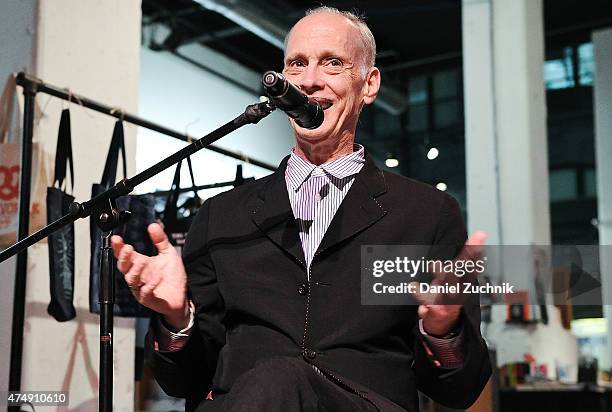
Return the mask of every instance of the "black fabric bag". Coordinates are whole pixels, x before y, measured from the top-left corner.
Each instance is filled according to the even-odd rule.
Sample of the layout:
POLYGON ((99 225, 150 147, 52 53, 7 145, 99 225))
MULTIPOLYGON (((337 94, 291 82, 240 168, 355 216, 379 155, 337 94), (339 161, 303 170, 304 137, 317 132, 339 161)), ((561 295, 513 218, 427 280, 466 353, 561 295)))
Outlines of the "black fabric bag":
POLYGON ((187 161, 194 195, 186 200, 179 206, 180 186, 180 173, 182 161, 178 163, 176 169, 172 185, 166 201, 166 205, 161 218, 164 228, 170 242, 175 248, 180 255, 188 232, 192 222, 196 215, 198 210, 202 204, 202 200, 197 193, 190 157, 187 157, 187 161))
MULTIPOLYGON (((51 300, 46 311, 59 322, 67 321, 76 317, 76 312, 73 304, 74 290, 74 224, 72 223, 49 235, 48 242, 49 256, 50 290, 51 300)), ((61 116, 55 158, 55 164, 54 181, 52 187, 48 187, 46 200, 47 210, 47 222, 50 223, 68 214, 70 205, 74 202, 74 197, 66 192, 67 187, 66 170, 69 165, 71 186, 70 191, 74 191, 74 173, 71 138, 70 115, 69 109, 63 109, 61 116)))
MULTIPOLYGON (((115 200, 119 211, 124 210, 129 211, 131 215, 127 222, 116 229, 112 233, 122 236, 126 244, 131 244, 137 252, 150 256, 155 255, 156 250, 148 235, 147 226, 155 221, 154 200, 153 195, 126 195, 115 200)), ((126 174, 126 161, 123 125, 120 120, 115 123, 113 134, 102 177, 101 183, 92 185, 92 197, 96 196, 114 185, 117 171, 119 154, 121 153, 124 178, 126 174)), ((102 232, 95 223, 93 215, 90 219, 90 229, 91 249, 89 303, 91 312, 100 313, 99 295, 100 285, 100 248, 102 232)), ((122 274, 115 267, 115 296, 114 315, 122 317, 149 317, 151 313, 149 309, 139 304, 133 296, 127 285, 122 274)))

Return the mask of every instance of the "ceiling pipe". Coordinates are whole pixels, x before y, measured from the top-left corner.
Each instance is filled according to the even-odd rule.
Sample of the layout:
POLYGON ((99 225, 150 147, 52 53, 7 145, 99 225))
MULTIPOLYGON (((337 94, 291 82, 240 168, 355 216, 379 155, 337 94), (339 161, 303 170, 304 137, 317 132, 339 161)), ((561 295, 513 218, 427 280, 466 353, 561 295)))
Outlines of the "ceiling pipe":
POLYGON ((282 49, 284 48, 284 38, 290 27, 289 23, 277 18, 271 13, 262 11, 262 6, 254 6, 251 2, 240 0, 194 0, 208 10, 213 11, 225 17, 276 47, 282 49))
MULTIPOLYGON (((193 0, 197 3, 207 9, 215 12, 223 16, 249 31, 279 49, 284 50, 284 39, 291 27, 291 23, 279 17, 271 10, 264 10, 267 8, 261 5, 257 6, 246 0, 193 0)), ((407 105, 407 98, 405 94, 382 84, 378 96, 374 103, 383 110, 393 115, 399 115, 406 111, 407 105)))

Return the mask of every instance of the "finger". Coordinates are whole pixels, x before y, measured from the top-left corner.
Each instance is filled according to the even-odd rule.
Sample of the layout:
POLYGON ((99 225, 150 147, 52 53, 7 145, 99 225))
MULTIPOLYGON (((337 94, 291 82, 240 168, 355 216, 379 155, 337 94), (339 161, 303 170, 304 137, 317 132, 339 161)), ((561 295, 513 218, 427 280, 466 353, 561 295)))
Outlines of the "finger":
POLYGON ((411 282, 414 286, 411 294, 418 304, 427 306, 430 305, 437 305, 441 306, 450 305, 461 305, 466 301, 467 297, 465 294, 461 293, 461 288, 459 284, 452 282, 441 282, 437 280, 434 280, 425 287, 421 287, 421 284, 417 282, 411 282))
POLYGON ((429 305, 434 303, 436 298, 437 293, 421 292, 420 287, 420 282, 412 282, 409 284, 414 286, 413 287, 411 295, 416 301, 421 306, 425 305, 429 305))
POLYGON ((142 271, 146 264, 146 257, 143 257, 135 260, 132 266, 129 271, 125 272, 124 277, 126 282, 130 288, 138 288, 142 284, 141 275, 142 271))
POLYGON ((439 322, 444 322, 450 320, 454 320, 458 319, 461 311, 462 305, 448 304, 450 305, 423 305, 419 306, 418 310, 418 314, 421 319, 429 321, 432 325, 439 326, 439 322))
POLYGON ((464 260, 476 260, 480 258, 482 254, 484 248, 484 244, 487 237, 486 233, 482 231, 477 231, 468 238, 462 251, 458 257, 464 260))
POLYGON ((466 245, 475 246, 480 246, 484 245, 487 235, 484 231, 476 231, 470 236, 466 242, 466 245))
POLYGON ((148 301, 154 296, 153 293, 155 289, 161 281, 162 276, 155 272, 150 278, 147 283, 142 286, 140 290, 140 296, 143 301, 148 301))
POLYGON ((462 270, 462 272, 454 272, 456 269, 457 263, 461 263, 461 268, 466 268, 466 262, 475 262, 480 259, 481 259, 484 248, 484 243, 487 236, 485 232, 481 231, 477 231, 467 239, 464 246, 461 251, 453 260, 454 264, 452 265, 443 265, 443 269, 432 271, 434 277, 440 281, 455 283, 457 282, 466 275, 470 275, 479 274, 474 270, 462 270))
POLYGON ((115 258, 117 258, 117 260, 124 243, 122 237, 121 237, 117 235, 113 235, 111 238, 111 242, 115 258))
POLYGON ((130 291, 131 291, 135 299, 141 304, 142 304, 142 299, 140 295, 140 287, 130 287, 130 291))
POLYGON ((157 249, 159 253, 167 253, 174 250, 161 226, 157 223, 152 223, 147 228, 149 235, 153 243, 157 249))
POLYGON ((129 271, 132 265, 133 260, 136 258, 135 254, 134 249, 131 245, 124 245, 121 249, 117 258, 117 268, 121 273, 125 273, 129 271))

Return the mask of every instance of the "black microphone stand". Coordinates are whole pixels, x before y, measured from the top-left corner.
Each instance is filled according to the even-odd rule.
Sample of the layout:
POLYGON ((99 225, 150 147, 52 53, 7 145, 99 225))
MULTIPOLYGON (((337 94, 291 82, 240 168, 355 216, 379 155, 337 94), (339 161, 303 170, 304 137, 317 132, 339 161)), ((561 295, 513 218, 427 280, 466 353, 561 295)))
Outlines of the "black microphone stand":
POLYGON ((124 179, 108 190, 83 203, 74 202, 70 207, 69 213, 38 231, 14 244, 0 253, 0 262, 4 261, 74 221, 91 216, 102 231, 100 290, 100 358, 99 411, 111 412, 113 404, 113 318, 114 294, 114 258, 110 240, 113 230, 129 218, 129 212, 117 210, 116 198, 129 194, 138 185, 239 128, 248 124, 255 124, 275 110, 275 106, 268 101, 248 106, 243 113, 224 125, 131 178, 124 179))

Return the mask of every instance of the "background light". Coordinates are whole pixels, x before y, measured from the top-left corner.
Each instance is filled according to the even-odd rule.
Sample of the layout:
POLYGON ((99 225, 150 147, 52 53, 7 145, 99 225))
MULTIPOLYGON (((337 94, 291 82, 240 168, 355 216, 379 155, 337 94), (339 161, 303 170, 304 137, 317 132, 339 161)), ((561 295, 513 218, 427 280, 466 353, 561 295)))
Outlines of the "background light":
POLYGON ((394 158, 387 158, 385 161, 385 165, 390 168, 393 168, 398 166, 399 164, 399 160, 394 158))
POLYGON ((436 183, 436 188, 442 191, 446 191, 447 190, 447 186, 446 183, 442 182, 441 182, 437 184, 436 183))
POLYGON ((437 158, 439 154, 439 150, 435 147, 431 147, 427 153, 427 157, 429 160, 433 160, 437 158))

